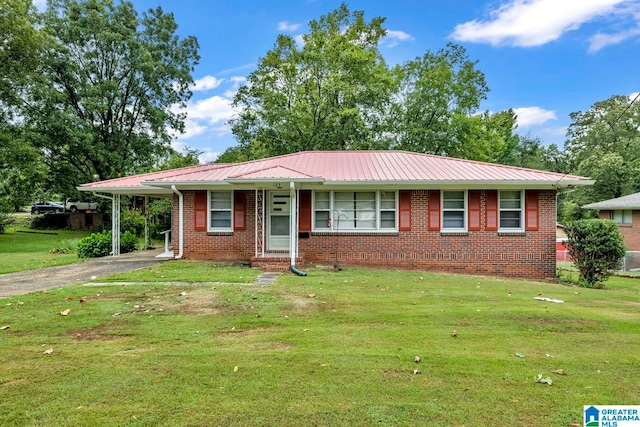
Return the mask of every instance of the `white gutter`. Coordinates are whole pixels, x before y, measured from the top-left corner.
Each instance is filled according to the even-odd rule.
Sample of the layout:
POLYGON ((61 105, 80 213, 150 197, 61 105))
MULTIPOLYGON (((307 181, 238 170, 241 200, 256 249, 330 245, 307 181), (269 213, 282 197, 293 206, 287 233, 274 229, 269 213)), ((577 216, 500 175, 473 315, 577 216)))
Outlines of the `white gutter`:
POLYGON ((290 183, 290 246, 291 266, 295 266, 295 262, 297 253, 297 208, 296 193, 295 184, 292 180, 290 183))
POLYGON ((175 256, 175 259, 180 259, 183 257, 184 241, 184 231, 183 233, 184 225, 183 227, 184 219, 184 203, 183 194, 179 191, 177 189, 175 185, 172 185, 171 188, 174 193, 179 196, 179 218, 178 222, 179 232, 179 251, 177 256, 175 256))

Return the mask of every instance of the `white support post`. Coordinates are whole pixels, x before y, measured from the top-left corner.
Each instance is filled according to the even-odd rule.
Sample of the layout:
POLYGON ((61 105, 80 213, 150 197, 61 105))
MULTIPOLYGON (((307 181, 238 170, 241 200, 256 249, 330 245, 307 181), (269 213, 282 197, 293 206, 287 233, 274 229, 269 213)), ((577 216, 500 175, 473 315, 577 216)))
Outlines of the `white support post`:
POLYGON ((121 210, 120 206, 121 198, 120 194, 113 194, 112 203, 112 256, 120 256, 120 214, 121 210))
POLYGON ((144 241, 144 248, 146 249, 150 247, 151 246, 149 232, 149 216, 148 209, 149 197, 145 195, 144 200, 144 216, 145 220, 144 241))

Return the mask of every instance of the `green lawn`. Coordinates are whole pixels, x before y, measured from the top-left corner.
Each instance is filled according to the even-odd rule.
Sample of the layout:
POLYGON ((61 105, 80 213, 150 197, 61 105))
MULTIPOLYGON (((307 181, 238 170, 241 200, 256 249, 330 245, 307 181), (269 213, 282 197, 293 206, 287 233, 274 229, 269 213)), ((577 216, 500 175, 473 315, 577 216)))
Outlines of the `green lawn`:
MULTIPOLYGON (((385 270, 349 269, 336 273, 310 269, 308 278, 285 274, 273 286, 199 285, 174 287, 154 284, 131 286, 70 287, 5 299, 0 306, 0 325, 11 325, 0 333, 0 425, 149 426, 165 425, 284 426, 404 426, 427 425, 460 426, 561 426, 582 422, 583 404, 637 404, 640 388, 637 378, 640 349, 640 281, 624 278, 611 278, 605 290, 583 289, 557 284, 493 278, 385 270), (566 301, 561 305, 533 300, 537 295, 566 301), (554 380, 552 385, 535 382, 539 374, 554 380), (65 309, 72 309, 67 317, 58 314, 65 309), (552 374, 561 368, 567 375, 552 374)), ((159 275, 150 268, 136 277, 147 281, 159 275)), ((208 280, 215 281, 219 275, 210 267, 208 280)), ((247 274, 245 269, 237 267, 237 276, 247 274)))
POLYGON ((84 231, 59 230, 43 231, 30 230, 24 227, 19 227, 14 231, 14 227, 8 227, 4 233, 0 233, 0 270, 1 274, 46 267, 70 264, 80 261, 75 253, 65 254, 54 254, 48 253, 56 246, 74 241, 90 234, 90 232, 84 231))

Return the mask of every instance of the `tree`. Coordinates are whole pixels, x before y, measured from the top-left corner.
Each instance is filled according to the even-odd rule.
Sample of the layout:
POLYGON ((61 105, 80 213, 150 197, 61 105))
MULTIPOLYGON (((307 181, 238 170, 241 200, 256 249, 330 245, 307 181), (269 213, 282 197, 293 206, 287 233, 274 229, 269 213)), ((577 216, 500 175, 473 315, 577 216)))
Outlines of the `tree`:
POLYGON ((112 0, 50 0, 43 16, 43 31, 49 38, 49 45, 41 59, 39 72, 43 78, 32 82, 30 99, 24 113, 27 123, 39 133, 35 143, 44 152, 51 176, 50 185, 63 193, 71 192, 78 183, 112 178, 148 169, 169 152, 170 130, 183 131, 185 114, 176 112, 175 106, 184 106, 191 95, 189 88, 193 81, 191 74, 199 59, 197 41, 194 37, 180 38, 176 35, 177 26, 172 15, 164 13, 161 8, 151 9, 140 18, 129 1, 114 5, 112 0))
POLYGON ((21 99, 24 94, 24 88, 29 77, 32 77, 37 67, 39 55, 44 45, 44 39, 41 33, 36 29, 36 13, 30 0, 0 0, 0 104, 6 112, 6 108, 21 103, 21 99))
POLYGON ((44 198, 42 183, 46 175, 47 170, 39 150, 35 149, 30 142, 29 135, 25 134, 23 127, 18 126, 0 125, 0 212, 14 212, 19 210, 23 207, 32 203, 36 197, 44 198))
POLYGON ((301 48, 291 36, 279 35, 275 45, 258 63, 257 69, 249 75, 247 83, 240 88, 233 103, 242 111, 231 122, 233 133, 249 158, 257 158, 306 150, 361 149, 376 148, 382 132, 381 124, 393 89, 393 78, 378 49, 379 40, 387 33, 382 27, 384 18, 375 18, 367 22, 362 11, 351 12, 344 3, 340 7, 319 19, 310 22, 310 33, 303 35, 304 44, 301 48))
POLYGON ((495 156, 514 142, 512 132, 515 127, 515 115, 512 110, 492 115, 487 112, 476 116, 477 109, 489 90, 486 83, 484 74, 476 68, 477 62, 471 61, 463 47, 449 42, 446 48, 434 53, 429 52, 394 69, 399 89, 395 96, 390 121, 390 147, 411 151, 488 161, 496 161, 495 156))
POLYGON ((604 283, 613 272, 620 267, 622 257, 626 254, 622 236, 618 226, 613 220, 590 219, 574 221, 566 224, 565 228, 568 238, 567 246, 576 266, 580 273, 580 286, 600 288, 604 287, 604 283))
POLYGON ((586 112, 579 111, 570 114, 572 122, 568 129, 565 149, 570 169, 576 173, 597 179, 595 185, 578 193, 582 204, 623 196, 640 190, 640 103, 637 96, 633 101, 625 96, 613 96, 606 100, 597 102, 586 112))

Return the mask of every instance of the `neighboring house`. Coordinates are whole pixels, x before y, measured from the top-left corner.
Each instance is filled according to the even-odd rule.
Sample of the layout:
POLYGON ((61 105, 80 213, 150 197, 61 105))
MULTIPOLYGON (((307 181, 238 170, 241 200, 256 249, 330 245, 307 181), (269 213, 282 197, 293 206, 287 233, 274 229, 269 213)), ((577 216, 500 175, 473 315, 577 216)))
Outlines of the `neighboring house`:
POLYGON ((556 269, 556 190, 561 187, 591 185, 594 181, 581 177, 402 151, 312 151, 234 164, 209 164, 86 184, 78 190, 113 195, 114 236, 119 234, 119 196, 123 194, 168 197, 174 200, 173 236, 178 258, 241 261, 265 268, 294 265, 302 268, 305 264, 350 265, 427 269, 451 272, 535 278, 554 277, 556 269))
POLYGON ((582 206, 585 209, 594 209, 599 211, 599 217, 602 219, 610 219, 618 223, 621 233, 624 238, 625 244, 628 250, 633 251, 640 251, 640 193, 635 193, 626 196, 589 204, 582 206))

